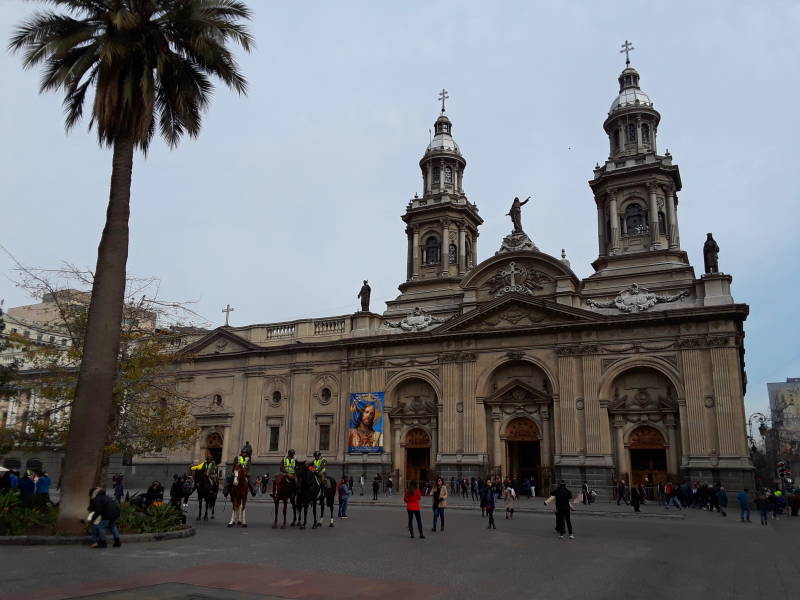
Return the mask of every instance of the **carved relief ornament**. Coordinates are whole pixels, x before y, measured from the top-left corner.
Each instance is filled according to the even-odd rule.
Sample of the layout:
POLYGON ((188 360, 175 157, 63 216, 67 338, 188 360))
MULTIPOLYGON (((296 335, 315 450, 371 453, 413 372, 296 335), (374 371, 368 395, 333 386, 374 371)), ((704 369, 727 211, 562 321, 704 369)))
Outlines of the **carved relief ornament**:
POLYGON ((689 291, 685 290, 673 295, 659 295, 650 291, 646 288, 640 286, 635 283, 630 286, 620 291, 613 300, 603 301, 591 299, 586 300, 587 304, 594 308, 615 308, 622 312, 629 313, 642 312, 647 310, 660 303, 670 303, 680 300, 685 297, 689 296, 689 291))

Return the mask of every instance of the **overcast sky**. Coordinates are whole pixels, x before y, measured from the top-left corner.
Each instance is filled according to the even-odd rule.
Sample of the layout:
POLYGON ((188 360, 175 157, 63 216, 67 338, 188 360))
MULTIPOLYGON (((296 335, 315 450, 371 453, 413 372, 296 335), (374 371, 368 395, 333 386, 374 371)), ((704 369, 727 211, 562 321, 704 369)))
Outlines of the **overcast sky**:
MULTIPOLYGON (((368 277, 373 289, 372 309, 380 313, 406 276, 406 239, 400 215, 422 184, 418 164, 438 111, 437 92, 447 87, 454 136, 468 162, 463 186, 485 220, 478 243, 479 260, 492 256, 510 227, 506 214, 513 196, 534 196, 523 215, 525 228, 541 250, 557 256, 564 247, 578 277, 588 276, 597 253, 595 206, 587 181, 609 150, 602 125, 618 87, 616 79, 625 62, 618 46, 627 38, 636 46, 630 58, 662 118, 659 133, 660 152, 669 149, 681 170, 680 216, 681 240, 699 276, 705 232, 712 231, 720 246, 720 269, 733 275, 734 300, 751 305, 747 328, 748 411, 768 409, 766 383, 800 375, 797 229, 800 219, 797 168, 800 2, 568 2, 270 2, 252 1, 257 49, 240 60, 251 86, 247 98, 218 87, 201 136, 171 152, 159 141, 146 159, 138 155, 134 164, 129 272, 161 279, 164 299, 197 301, 196 310, 215 326, 223 323, 226 302, 235 307, 230 323, 239 325, 343 314, 357 310, 360 281, 368 277)), ((0 158, 1 244, 27 266, 56 267, 64 260, 93 269, 107 201, 111 156, 82 125, 65 135, 60 95, 38 96, 38 72, 21 70, 19 57, 0 53, 3 81, 0 158)), ((12 261, 0 255, 0 295, 9 307, 32 302, 22 290, 13 288, 12 261)), ((1 0, 0 27, 7 39, 13 25, 39 7, 32 2, 1 0)))

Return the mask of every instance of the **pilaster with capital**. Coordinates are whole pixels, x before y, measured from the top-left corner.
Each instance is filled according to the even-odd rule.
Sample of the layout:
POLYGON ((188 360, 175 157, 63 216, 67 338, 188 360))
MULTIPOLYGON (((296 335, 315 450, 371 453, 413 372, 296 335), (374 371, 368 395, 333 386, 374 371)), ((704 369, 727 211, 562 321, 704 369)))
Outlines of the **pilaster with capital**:
POLYGON ((651 250, 659 249, 661 247, 660 240, 660 232, 658 216, 657 191, 657 186, 652 182, 648 182, 646 185, 649 197, 649 224, 651 244, 651 250))
POLYGON ((604 215, 604 211, 602 203, 598 203, 597 208, 598 239, 599 253, 600 256, 605 256, 607 253, 606 242, 606 231, 604 215))
POLYGON ((615 255, 619 253, 620 247, 620 234, 618 212, 617 198, 618 188, 611 188, 608 194, 609 216, 611 228, 611 247, 610 254, 615 255))
POLYGON ((458 256, 458 270, 460 275, 466 272, 467 257, 466 254, 466 232, 463 225, 459 225, 458 232, 458 245, 459 249, 458 256))
POLYGON ((679 232, 677 218, 675 189, 674 186, 668 186, 665 190, 669 239, 669 249, 679 249, 680 245, 679 238, 679 232))
POLYGON ((413 242, 412 240, 413 248, 413 264, 412 279, 419 279, 420 259, 420 239, 419 226, 415 224, 412 228, 413 232, 413 242))
POLYGON ((449 244, 450 246, 449 237, 449 220, 443 218, 440 223, 441 227, 441 263, 442 267, 441 276, 446 277, 449 273, 449 244))

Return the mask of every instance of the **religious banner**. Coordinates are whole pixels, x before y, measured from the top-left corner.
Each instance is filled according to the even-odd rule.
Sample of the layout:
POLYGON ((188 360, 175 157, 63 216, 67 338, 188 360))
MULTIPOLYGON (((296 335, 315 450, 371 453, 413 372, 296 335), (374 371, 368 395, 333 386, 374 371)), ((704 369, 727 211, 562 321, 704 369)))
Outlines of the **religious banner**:
POLYGON ((384 392, 374 392, 372 393, 352 393, 350 401, 350 415, 348 441, 349 453, 383 453, 383 424, 384 392))

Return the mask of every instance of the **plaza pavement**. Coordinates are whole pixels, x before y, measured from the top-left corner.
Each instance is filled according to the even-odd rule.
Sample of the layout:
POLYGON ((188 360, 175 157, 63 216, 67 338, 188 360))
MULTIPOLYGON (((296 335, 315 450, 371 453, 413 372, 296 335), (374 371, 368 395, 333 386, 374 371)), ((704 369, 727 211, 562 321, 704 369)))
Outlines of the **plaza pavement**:
POLYGON ((503 518, 502 504, 498 506, 497 530, 488 530, 479 510, 446 510, 446 532, 430 533, 431 510, 423 508, 426 539, 408 539, 405 512, 396 497, 390 506, 371 506, 358 502, 358 495, 347 520, 336 519, 335 528, 271 530, 272 506, 260 501, 249 503, 247 529, 225 528, 231 504, 220 501, 217 520, 197 523, 197 536, 175 541, 133 544, 98 551, 83 547, 0 547, 3 574, 0 599, 53 600, 66 598, 182 600, 186 599, 317 598, 329 600, 360 598, 403 599, 469 598, 593 599, 644 598, 648 600, 790 598, 800 595, 800 563, 798 556, 800 518, 783 518, 766 526, 740 523, 735 510, 726 517, 697 510, 686 511, 684 519, 615 518, 585 515, 580 505, 573 516, 576 540, 557 539, 552 515, 520 511, 512 522, 503 518))

